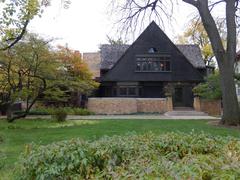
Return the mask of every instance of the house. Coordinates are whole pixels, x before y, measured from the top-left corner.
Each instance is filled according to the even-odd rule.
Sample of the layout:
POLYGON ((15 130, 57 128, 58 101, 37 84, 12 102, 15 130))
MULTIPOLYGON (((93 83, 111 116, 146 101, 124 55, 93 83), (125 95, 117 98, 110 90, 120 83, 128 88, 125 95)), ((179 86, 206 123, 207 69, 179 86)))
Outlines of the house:
POLYGON ((88 67, 90 70, 92 74, 94 79, 97 80, 100 76, 100 63, 101 59, 100 54, 99 52, 86 52, 88 53, 83 53, 82 57, 84 61, 88 66, 88 67))
POLYGON ((204 81, 204 77, 206 73, 206 67, 201 55, 200 48, 196 45, 175 45, 159 27, 155 22, 152 22, 132 45, 102 45, 100 48, 100 59, 94 59, 100 63, 100 75, 99 82, 101 83, 97 95, 99 97, 121 97, 144 98, 164 98, 166 95, 166 91, 170 91, 173 98, 173 103, 174 107, 193 107, 193 97, 192 88, 197 84, 204 81))

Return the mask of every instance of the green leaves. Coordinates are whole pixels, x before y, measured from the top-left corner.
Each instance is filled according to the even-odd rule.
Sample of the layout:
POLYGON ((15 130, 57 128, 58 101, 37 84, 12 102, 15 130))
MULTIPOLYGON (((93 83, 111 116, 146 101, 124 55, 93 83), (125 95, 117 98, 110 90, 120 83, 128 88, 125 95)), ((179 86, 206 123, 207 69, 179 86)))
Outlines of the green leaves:
POLYGON ((222 96, 220 84, 220 77, 218 72, 207 77, 206 82, 202 83, 201 83, 195 87, 194 87, 193 91, 195 95, 197 95, 204 99, 215 100, 221 99, 222 96))
POLYGON ((36 15, 40 15, 45 5, 43 4, 38 0, 8 0, 4 1, 1 1, 0 4, 1 8, 2 6, 2 10, 0 13, 0 39, 1 43, 0 45, 0 49, 7 49, 11 47, 21 40, 26 31, 27 27, 29 23, 36 15))
POLYGON ((216 137, 202 133, 198 134, 193 131, 189 134, 181 133, 169 133, 158 136, 151 133, 142 135, 130 134, 123 136, 104 137, 96 141, 83 141, 80 139, 75 139, 55 143, 45 146, 35 146, 27 153, 23 154, 21 162, 21 175, 22 179, 97 179, 122 179, 126 178, 133 179, 153 179, 157 178, 162 179, 223 179, 225 178, 236 179, 240 178, 240 140, 230 137, 216 137))

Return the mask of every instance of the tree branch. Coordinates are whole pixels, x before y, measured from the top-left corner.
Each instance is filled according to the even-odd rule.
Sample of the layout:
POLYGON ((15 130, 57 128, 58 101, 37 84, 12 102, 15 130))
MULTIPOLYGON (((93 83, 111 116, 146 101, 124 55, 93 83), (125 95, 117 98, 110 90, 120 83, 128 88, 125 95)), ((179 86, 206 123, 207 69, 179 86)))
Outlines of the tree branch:
POLYGON ((183 0, 184 2, 192 5, 196 7, 198 6, 198 0, 183 0))
POLYGON ((3 51, 11 48, 17 43, 21 40, 25 33, 28 25, 30 21, 28 18, 25 22, 20 34, 16 37, 8 40, 15 40, 7 46, 3 48, 0 49, 0 50, 4 50, 3 51))

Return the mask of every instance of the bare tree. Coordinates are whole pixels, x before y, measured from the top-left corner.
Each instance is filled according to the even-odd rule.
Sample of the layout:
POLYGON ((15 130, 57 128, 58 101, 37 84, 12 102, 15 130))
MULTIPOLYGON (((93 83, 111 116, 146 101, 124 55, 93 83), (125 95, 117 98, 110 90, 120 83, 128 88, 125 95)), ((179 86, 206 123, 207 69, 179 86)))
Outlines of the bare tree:
MULTIPOLYGON (((236 94, 236 90, 234 80, 234 64, 236 56, 236 38, 237 30, 240 26, 240 9, 239 0, 182 0, 182 1, 195 7, 198 11, 198 13, 201 18, 204 27, 207 33, 211 43, 212 48, 218 64, 221 78, 221 85, 223 106, 223 110, 222 123, 230 125, 236 125, 240 124, 240 114, 239 107, 236 94), (213 8, 221 4, 225 11, 226 26, 227 30, 226 47, 224 47, 222 40, 215 21, 214 17, 211 12, 213 8)), ((172 11, 174 4, 177 4, 177 1, 171 0, 121 0, 122 3, 117 5, 117 7, 122 15, 122 17, 119 22, 123 23, 126 30, 133 29, 139 26, 141 27, 143 22, 146 18, 146 14, 151 18, 154 14, 154 18, 158 19, 159 24, 164 24, 164 19, 168 19, 172 17, 172 11)), ((118 1, 113 0, 113 4, 118 1)))

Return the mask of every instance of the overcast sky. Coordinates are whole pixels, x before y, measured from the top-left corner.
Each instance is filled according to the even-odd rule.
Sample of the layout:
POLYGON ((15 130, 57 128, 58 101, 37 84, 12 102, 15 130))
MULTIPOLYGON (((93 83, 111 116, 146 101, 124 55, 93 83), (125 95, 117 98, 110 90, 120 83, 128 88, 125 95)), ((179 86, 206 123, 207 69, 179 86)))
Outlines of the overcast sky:
MULTIPOLYGON (((67 9, 62 8, 61 5, 60 0, 52 0, 52 5, 46 9, 41 18, 35 18, 31 23, 29 28, 31 32, 39 33, 39 34, 50 38, 54 37, 59 39, 54 43, 63 45, 68 44, 69 47, 73 49, 78 50, 81 52, 90 52, 97 51, 100 44, 107 43, 107 35, 117 38, 116 32, 113 28, 114 21, 112 17, 111 18, 107 12, 109 8, 109 0, 94 0, 88 1, 84 0, 71 0, 72 2, 69 8, 67 9)), ((172 21, 172 27, 168 27, 164 30, 167 35, 172 39, 178 34, 180 34, 186 26, 191 14, 194 12, 194 8, 184 3, 180 2, 180 6, 177 7, 175 13, 176 21, 172 21)), ((135 38, 136 37, 140 34, 136 34, 135 38)))

